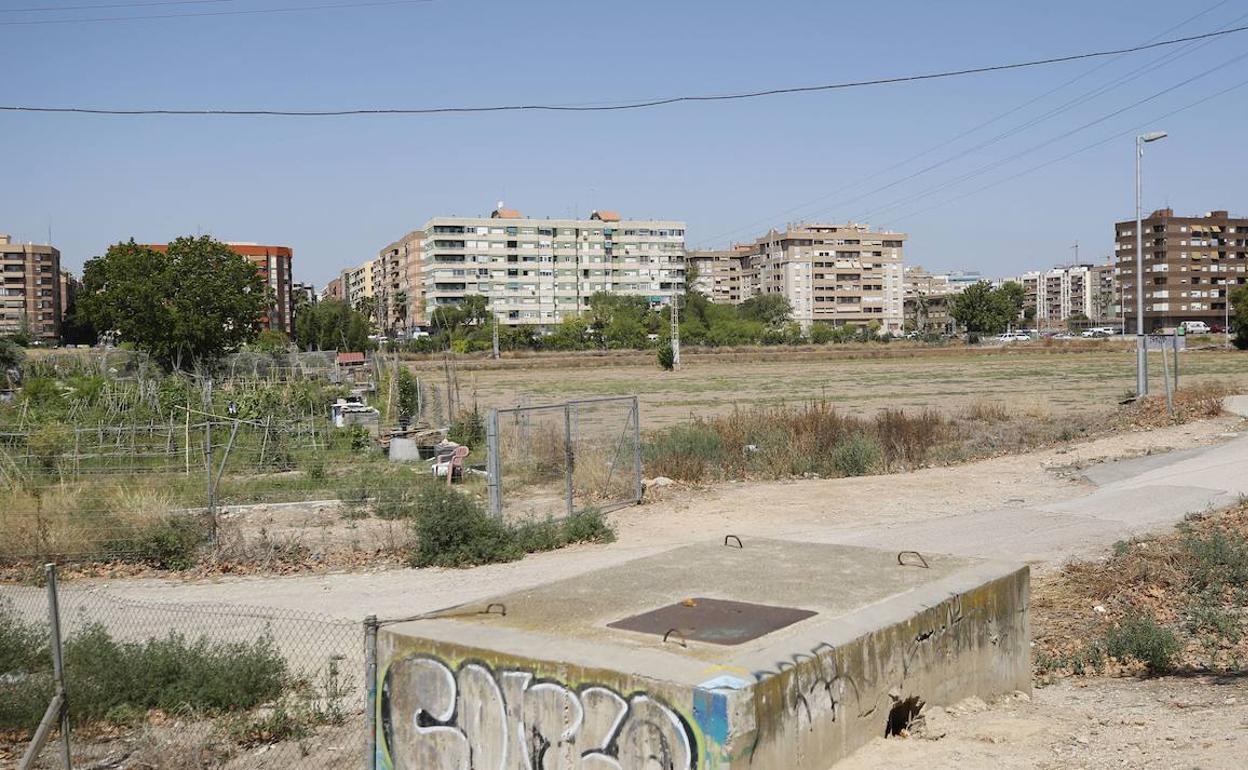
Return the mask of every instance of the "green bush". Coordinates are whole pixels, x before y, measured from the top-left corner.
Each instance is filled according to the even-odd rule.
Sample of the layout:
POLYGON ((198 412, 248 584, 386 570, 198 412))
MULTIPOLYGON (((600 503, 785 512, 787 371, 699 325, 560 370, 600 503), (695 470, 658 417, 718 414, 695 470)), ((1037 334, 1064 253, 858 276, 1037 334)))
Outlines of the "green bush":
POLYGON ((673 348, 670 343, 661 345, 657 352, 657 360, 660 367, 666 371, 670 371, 674 369, 675 361, 675 354, 673 348))
MULTIPOLYGON (((127 721, 154 708, 169 712, 189 708, 202 713, 217 714, 250 709, 279 697, 290 682, 286 665, 268 636, 251 642, 219 643, 202 638, 192 643, 178 633, 141 642, 118 642, 99 624, 88 626, 65 640, 64 657, 68 690, 72 694, 74 719, 80 723, 100 720, 127 721)), ((19 667, 19 676, 0 678, 0 729, 30 730, 39 722, 51 692, 50 658, 19 667)), ((13 619, 0 617, 8 626, 13 619)))
POLYGON ((9 673, 39 670, 50 665, 49 641, 47 629, 38 624, 26 622, 19 618, 11 602, 6 599, 0 599, 0 680, 9 673))
POLYGON ((524 555, 512 529, 499 519, 489 516, 483 508, 471 498, 452 488, 439 485, 429 485, 419 491, 414 502, 415 514, 411 520, 411 528, 417 542, 409 560, 414 567, 442 566, 447 567, 462 567, 517 560, 524 555))
POLYGON ((416 542, 408 561, 414 566, 464 567, 518 560, 526 554, 553 550, 576 542, 612 542, 615 533, 599 511, 590 510, 575 514, 560 522, 553 519, 538 520, 512 525, 491 516, 472 498, 454 489, 439 484, 424 486, 415 496, 410 526, 416 542))
POLYGON ((1205 536, 1189 535, 1184 539, 1183 547, 1191 561, 1191 579, 1197 591, 1225 586, 1248 588, 1248 538, 1235 531, 1214 531, 1205 536))
POLYGON ((856 434, 845 439, 832 450, 830 461, 832 466, 839 475, 849 477, 871 474, 881 463, 883 454, 879 441, 862 434, 856 434))
POLYGON ((461 445, 471 447, 480 447, 484 445, 486 429, 484 415, 475 406, 472 410, 461 412, 450 424, 447 436, 448 440, 461 445))
POLYGON ((135 529, 126 535, 112 539, 105 544, 104 551, 106 559, 147 564, 160 569, 177 570, 189 569, 197 563, 200 547, 208 540, 209 534, 204 522, 195 516, 184 514, 171 514, 148 526, 135 529))
POLYGON ((1130 618, 1107 632, 1103 644, 1104 653, 1120 660, 1134 659, 1146 665, 1152 673, 1166 674, 1173 668, 1175 661, 1183 646, 1181 641, 1173 631, 1159 624, 1149 617, 1138 616, 1130 618))

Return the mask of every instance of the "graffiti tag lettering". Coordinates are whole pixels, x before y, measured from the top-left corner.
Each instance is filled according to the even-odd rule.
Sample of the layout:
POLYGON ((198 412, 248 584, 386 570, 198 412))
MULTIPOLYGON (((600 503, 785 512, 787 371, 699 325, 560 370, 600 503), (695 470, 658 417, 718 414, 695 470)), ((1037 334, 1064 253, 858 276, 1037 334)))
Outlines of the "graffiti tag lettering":
POLYGON ((483 663, 465 662, 456 672, 436 658, 417 656, 397 661, 388 668, 382 687, 382 738, 394 770, 691 770, 698 757, 696 740, 686 722, 669 707, 644 692, 625 697, 608 688, 591 684, 576 691, 559 682, 537 681, 532 673, 523 671, 493 671, 483 663))

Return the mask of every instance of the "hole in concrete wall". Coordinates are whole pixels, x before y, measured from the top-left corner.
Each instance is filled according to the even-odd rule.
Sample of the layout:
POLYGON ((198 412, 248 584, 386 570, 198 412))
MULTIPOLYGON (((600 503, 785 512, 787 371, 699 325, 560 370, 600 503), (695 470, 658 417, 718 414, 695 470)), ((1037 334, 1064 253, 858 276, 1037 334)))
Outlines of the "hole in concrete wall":
POLYGON ((918 719, 925 704, 919 697, 913 696, 896 702, 889 712, 885 735, 889 737, 900 735, 904 731, 908 731, 914 722, 918 719))

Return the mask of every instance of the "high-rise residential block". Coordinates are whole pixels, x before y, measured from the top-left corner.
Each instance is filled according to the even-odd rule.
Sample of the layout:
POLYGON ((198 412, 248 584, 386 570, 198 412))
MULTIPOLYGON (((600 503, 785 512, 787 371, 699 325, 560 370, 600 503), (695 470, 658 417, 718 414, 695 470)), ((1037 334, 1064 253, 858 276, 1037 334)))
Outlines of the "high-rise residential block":
POLYGON ((1120 302, 1112 268, 1106 265, 1099 266, 1083 264, 1057 267, 1044 271, 1031 271, 1007 280, 1020 284, 1024 290, 1024 314, 1026 319, 1042 329, 1066 328, 1072 319, 1093 322, 1108 322, 1116 320, 1120 302))
POLYGON ((668 304, 685 289, 685 223, 672 220, 624 220, 616 212, 596 211, 587 219, 535 219, 500 206, 488 217, 435 217, 424 226, 420 257, 425 309, 428 314, 440 307, 459 305, 467 295, 484 295, 501 323, 549 325, 587 309, 590 297, 597 292, 642 296, 654 305, 668 304))
POLYGON ((63 309, 59 250, 49 245, 15 244, 8 235, 0 235, 0 275, 3 279, 3 294, 0 298, 0 334, 26 333, 34 340, 46 344, 55 344, 59 341, 63 309))
MULTIPOLYGON (((1144 324, 1146 331, 1176 327, 1184 321, 1203 321, 1211 327, 1225 327, 1230 310, 1229 294, 1236 286, 1248 283, 1248 218, 1230 216, 1228 211, 1220 210, 1196 217, 1176 217, 1171 208, 1153 211, 1142 223, 1144 324)), ((1136 327, 1136 222, 1131 220, 1115 223, 1116 273, 1121 286, 1126 328, 1130 332, 1136 327)))
POLYGON ((401 333, 425 323, 424 293, 420 258, 424 235, 423 231, 413 231, 382 249, 374 262, 375 268, 374 289, 377 294, 385 329, 401 333))
POLYGON ((732 249, 714 250, 689 250, 686 257, 687 277, 691 273, 694 277, 690 283, 690 288, 699 292, 716 304, 737 304, 749 298, 749 246, 735 245, 732 249))
POLYGON ((789 299, 795 320, 805 326, 817 321, 839 326, 849 324, 864 327, 877 323, 881 332, 902 332, 904 319, 903 296, 903 251, 906 234, 873 230, 864 224, 791 224, 783 231, 773 230, 755 241, 750 247, 748 258, 752 295, 780 294, 789 299))

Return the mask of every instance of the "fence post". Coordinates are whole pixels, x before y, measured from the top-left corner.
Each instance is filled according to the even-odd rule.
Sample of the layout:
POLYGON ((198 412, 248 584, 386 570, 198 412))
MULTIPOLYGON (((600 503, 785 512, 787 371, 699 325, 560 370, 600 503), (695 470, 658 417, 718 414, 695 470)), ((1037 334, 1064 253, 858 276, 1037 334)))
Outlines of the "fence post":
POLYGON ((1163 380, 1165 387, 1165 391, 1168 414, 1171 418, 1175 418, 1175 411, 1168 356, 1167 346, 1163 341, 1161 346, 1163 357, 1163 380))
POLYGON ((635 478, 635 502, 640 503, 643 497, 643 474, 641 444, 639 396, 633 396, 632 414, 634 426, 634 456, 635 478))
POLYGON ((368 615, 364 621, 365 635, 365 673, 367 698, 366 699, 366 745, 367 753, 364 766, 366 770, 375 770, 376 766, 377 740, 376 709, 377 697, 377 639, 379 623, 376 615, 368 615))
POLYGON ((63 767, 67 770, 72 770, 69 702, 63 668, 63 656, 56 569, 55 564, 46 564, 45 569, 47 584, 53 665, 53 673, 57 696, 61 701, 60 726, 63 767))
POLYGON ((487 414, 486 427, 487 453, 487 479, 489 510, 492 515, 501 516, 502 512, 501 481, 501 448, 499 444, 499 429, 498 410, 492 407, 487 414))
POLYGON ((1176 332, 1172 339, 1173 344, 1174 360, 1173 391, 1177 393, 1179 386, 1179 363, 1180 355, 1179 336, 1176 329, 1176 332))
POLYGON ((572 433, 571 414, 572 404, 564 404, 565 428, 565 467, 566 481, 567 515, 571 516, 575 513, 574 492, 574 483, 575 461, 572 440, 572 433))

